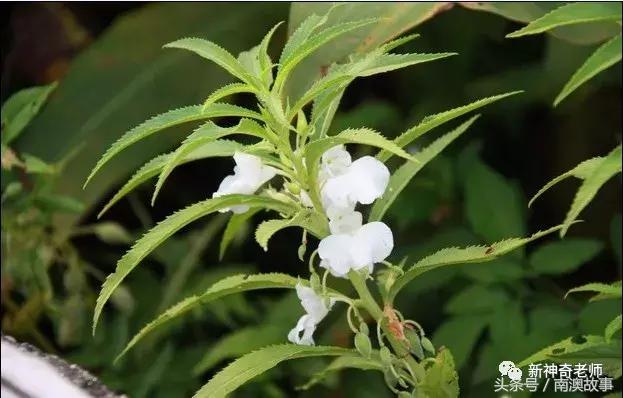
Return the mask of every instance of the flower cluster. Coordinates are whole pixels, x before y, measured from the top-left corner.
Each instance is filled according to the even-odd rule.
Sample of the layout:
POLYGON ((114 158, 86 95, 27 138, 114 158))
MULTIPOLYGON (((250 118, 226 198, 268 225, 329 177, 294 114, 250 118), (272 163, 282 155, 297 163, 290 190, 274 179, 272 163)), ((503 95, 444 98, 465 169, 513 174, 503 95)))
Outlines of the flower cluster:
MULTIPOLYGON (((356 210, 357 204, 370 205, 385 192, 389 181, 390 173, 385 164, 370 156, 364 156, 352 162, 350 154, 341 144, 328 150, 322 155, 318 178, 319 190, 324 211, 329 221, 330 235, 323 238, 319 243, 318 254, 321 260, 319 265, 336 277, 345 278, 351 270, 372 273, 374 264, 384 261, 390 254, 394 245, 392 231, 383 222, 374 222, 363 224, 362 214, 356 210)), ((260 158, 247 154, 237 153, 233 156, 236 163, 233 175, 227 176, 221 183, 218 190, 213 197, 236 193, 243 194, 254 194, 262 185, 276 175, 276 169, 263 164, 260 158)), ((306 312, 287 336, 292 343, 309 345, 314 344, 312 335, 317 325, 327 314, 333 304, 332 299, 327 300, 319 295, 311 288, 298 284, 296 288, 298 296, 306 312)), ((308 207, 314 206, 307 192, 301 190, 299 197, 302 205, 308 207)), ((248 210, 248 206, 235 206, 229 209, 235 213, 242 213, 248 210)))

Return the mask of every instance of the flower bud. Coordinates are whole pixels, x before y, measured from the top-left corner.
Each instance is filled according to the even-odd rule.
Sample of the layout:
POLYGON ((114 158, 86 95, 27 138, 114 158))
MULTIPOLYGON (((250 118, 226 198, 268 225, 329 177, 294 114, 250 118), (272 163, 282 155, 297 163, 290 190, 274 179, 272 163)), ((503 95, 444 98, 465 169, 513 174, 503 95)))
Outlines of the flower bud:
POLYGON ((365 322, 361 322, 359 326, 359 331, 364 334, 367 335, 369 335, 369 329, 366 323, 365 322))
POLYGON ((367 358, 371 357, 372 348, 371 343, 369 338, 366 334, 360 333, 355 333, 354 343, 357 350, 361 355, 367 358))
POLYGON ((392 355, 388 347, 384 346, 380 348, 379 353, 381 360, 386 366, 390 366, 392 361, 392 355))
POLYGON ((424 354, 421 341, 418 333, 411 329, 406 328, 405 332, 405 336, 410 344, 409 350, 420 360, 424 359, 424 354))
POLYGON ((421 340, 421 344, 424 349, 432 354, 435 354, 435 349, 432 343, 427 337, 423 336, 422 336, 421 340))

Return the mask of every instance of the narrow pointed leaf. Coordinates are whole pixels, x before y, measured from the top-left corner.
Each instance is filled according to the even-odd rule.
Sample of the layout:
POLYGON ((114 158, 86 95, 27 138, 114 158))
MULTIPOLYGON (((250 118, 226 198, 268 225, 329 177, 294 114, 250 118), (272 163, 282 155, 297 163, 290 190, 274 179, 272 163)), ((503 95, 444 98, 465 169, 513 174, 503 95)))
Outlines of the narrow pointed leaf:
POLYGON ((413 156, 419 162, 406 162, 393 173, 391 177, 385 192, 374 204, 369 215, 369 221, 380 221, 386 212, 398 196, 411 180, 429 161, 433 159, 447 146, 451 143, 470 127, 479 116, 479 114, 471 118, 452 131, 441 137, 432 143, 427 147, 413 156))
POLYGON ((203 106, 202 111, 214 103, 224 98, 235 94, 242 93, 253 93, 254 89, 247 84, 243 83, 232 83, 218 89, 208 96, 204 102, 203 106))
POLYGON ((296 50, 301 47, 306 40, 312 35, 315 30, 327 21, 327 15, 320 16, 315 14, 311 14, 304 20, 290 36, 283 49, 279 60, 279 64, 283 64, 292 54, 296 50))
POLYGON ((317 219, 316 213, 307 210, 303 210, 290 219, 279 219, 267 220, 261 223, 256 230, 255 234, 255 238, 259 245, 267 252, 267 248, 268 242, 273 235, 283 229, 295 226, 303 228, 307 230, 315 236, 320 237, 324 235, 327 231, 324 230, 325 225, 322 221, 317 219))
POLYGON ((118 262, 114 273, 106 278, 96 302, 93 319, 93 331, 95 331, 98 321, 104 306, 114 291, 134 268, 159 245, 175 233, 192 222, 211 213, 237 205, 245 205, 251 207, 260 207, 287 213, 293 210, 291 205, 270 198, 251 195, 227 195, 196 203, 171 215, 159 223, 139 239, 133 246, 118 262))
POLYGON ((599 73, 621 61, 622 57, 622 44, 621 33, 599 47, 574 74, 561 91, 556 98, 553 105, 556 106, 570 94, 583 84, 599 73))
POLYGON ((257 113, 244 108, 228 104, 213 104, 202 111, 202 106, 198 105, 175 109, 153 117, 127 132, 112 145, 97 162, 84 184, 85 187, 96 173, 109 161, 115 156, 129 146, 155 133, 167 128, 183 124, 188 122, 226 116, 231 116, 244 117, 256 119, 261 119, 261 116, 257 113))
POLYGON ((593 173, 597 166, 603 161, 604 157, 594 157, 596 158, 589 159, 581 163, 574 168, 561 175, 556 177, 550 181, 537 192, 530 200, 527 207, 530 207, 538 197, 539 197, 545 192, 558 183, 570 177, 575 177, 583 180, 593 173))
POLYGON ((271 86, 273 79, 273 70, 272 72, 273 65, 272 61, 268 53, 268 47, 274 33, 281 24, 283 24, 283 20, 274 26, 264 37, 260 44, 258 52, 259 62, 261 73, 262 80, 267 87, 271 86))
POLYGON ((560 233, 561 237, 565 235, 568 229, 577 218, 580 213, 590 202, 595 196, 601 187, 613 176, 621 172, 622 154, 620 145, 611 152, 604 159, 589 176, 585 178, 582 184, 576 194, 573 202, 566 216, 560 233))
POLYGON ((571 289, 566 293, 565 298, 571 293, 586 292, 590 292, 597 293, 600 295, 606 295, 612 298, 622 298, 622 291, 620 281, 617 285, 617 283, 610 284, 610 285, 602 283, 590 283, 571 289))
POLYGON ((308 145, 306 149, 305 157, 307 164, 309 170, 316 170, 318 166, 318 162, 323 153, 327 150, 337 145, 353 143, 367 145, 379 148, 411 161, 416 161, 413 156, 409 154, 403 149, 374 130, 366 128, 361 128, 357 129, 347 129, 334 136, 329 137, 317 140, 308 145))
POLYGON ((567 4, 555 9, 539 18, 533 21, 523 28, 509 34, 505 37, 511 38, 542 33, 557 27, 583 23, 603 21, 621 21, 621 3, 617 2, 608 3, 606 2, 576 2, 567 4))
POLYGON ((455 55, 458 53, 414 53, 412 54, 384 54, 378 57, 358 75, 364 77, 387 72, 399 69, 421 63, 429 62, 455 55))
POLYGON ((530 242, 552 233, 561 229, 561 225, 542 231, 538 232, 529 237, 523 238, 512 238, 497 242, 487 246, 472 246, 464 248, 455 247, 442 249, 435 253, 419 261, 407 270, 396 281, 392 286, 388 295, 390 302, 394 299, 397 293, 408 283, 417 277, 427 272, 440 267, 452 265, 472 263, 480 263, 492 260, 511 251, 523 246, 530 242))
POLYGON ((296 65, 318 48, 337 37, 351 31, 376 22, 376 19, 361 20, 363 21, 348 22, 332 26, 312 36, 305 41, 282 61, 276 77, 275 86, 280 89, 287 78, 296 65))
MULTIPOLYGON (((470 112, 513 95, 521 93, 523 91, 514 91, 485 98, 478 100, 466 105, 433 115, 428 116, 422 120, 419 124, 404 132, 393 141, 400 147, 404 147, 408 145, 416 139, 434 128, 463 115, 470 112)), ((376 157, 380 160, 384 162, 392 156, 391 152, 383 151, 376 157)))
POLYGON ((173 48, 189 50, 215 63, 237 78, 246 83, 256 87, 255 80, 243 67, 235 57, 226 50, 214 43, 200 38, 185 38, 167 44, 163 47, 168 48, 173 48))
POLYGON ((213 301, 229 295, 253 290, 266 289, 294 289, 300 280, 287 274, 273 273, 266 274, 241 274, 228 277, 217 282, 200 295, 191 296, 179 302, 168 309, 141 329, 131 340, 117 358, 118 359, 126 353, 148 334, 164 324, 187 313, 198 306, 207 304, 213 301))
POLYGON ((338 347, 316 346, 287 345, 282 345, 270 346, 250 353, 234 361, 218 373, 193 396, 195 398, 224 398, 241 386, 252 379, 272 368, 284 361, 289 360, 308 357, 327 356, 336 356, 352 354, 353 350, 338 347))

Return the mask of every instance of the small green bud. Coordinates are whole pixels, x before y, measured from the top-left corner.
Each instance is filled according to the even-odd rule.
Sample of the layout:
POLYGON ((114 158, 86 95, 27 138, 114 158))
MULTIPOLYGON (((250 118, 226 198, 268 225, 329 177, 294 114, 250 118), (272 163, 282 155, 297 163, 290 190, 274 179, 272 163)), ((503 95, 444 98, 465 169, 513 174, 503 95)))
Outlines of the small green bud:
POLYGON ((299 185, 291 182, 289 182, 285 184, 286 189, 293 194, 296 195, 300 194, 300 190, 301 192, 299 185))
POLYGON ((424 359, 424 354, 421 341, 418 333, 413 330, 406 328, 405 335, 410 344, 409 350, 420 360, 424 359))
POLYGON ((427 337, 423 336, 422 336, 421 340, 421 344, 424 349, 425 350, 434 355, 435 353, 435 349, 432 343, 427 337))
POLYGON ((371 357, 372 348, 371 343, 369 338, 366 334, 360 333, 355 333, 354 343, 357 350, 361 355, 367 358, 371 357))
POLYGON ((359 331, 364 334, 367 335, 369 335, 369 329, 366 323, 365 322, 361 322, 359 326, 359 331))
POLYGON ((300 261, 304 261, 304 257, 306 252, 306 248, 307 248, 305 243, 302 243, 298 248, 298 257, 300 261))
POLYGON ((313 273, 310 277, 310 285, 315 292, 319 292, 322 291, 322 287, 320 278, 317 273, 313 273))
POLYGON ((382 362, 387 366, 391 365, 392 360, 392 356, 391 352, 387 346, 380 347, 379 354, 382 362))

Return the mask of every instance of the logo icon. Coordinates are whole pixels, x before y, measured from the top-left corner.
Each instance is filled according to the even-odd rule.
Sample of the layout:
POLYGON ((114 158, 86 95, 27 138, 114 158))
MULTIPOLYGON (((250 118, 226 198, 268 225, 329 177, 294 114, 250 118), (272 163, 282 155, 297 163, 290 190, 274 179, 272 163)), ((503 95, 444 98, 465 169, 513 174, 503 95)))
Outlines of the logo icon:
POLYGON ((508 376, 510 380, 516 381, 520 381, 522 377, 522 371, 511 361, 502 361, 498 368, 502 376, 508 376))

